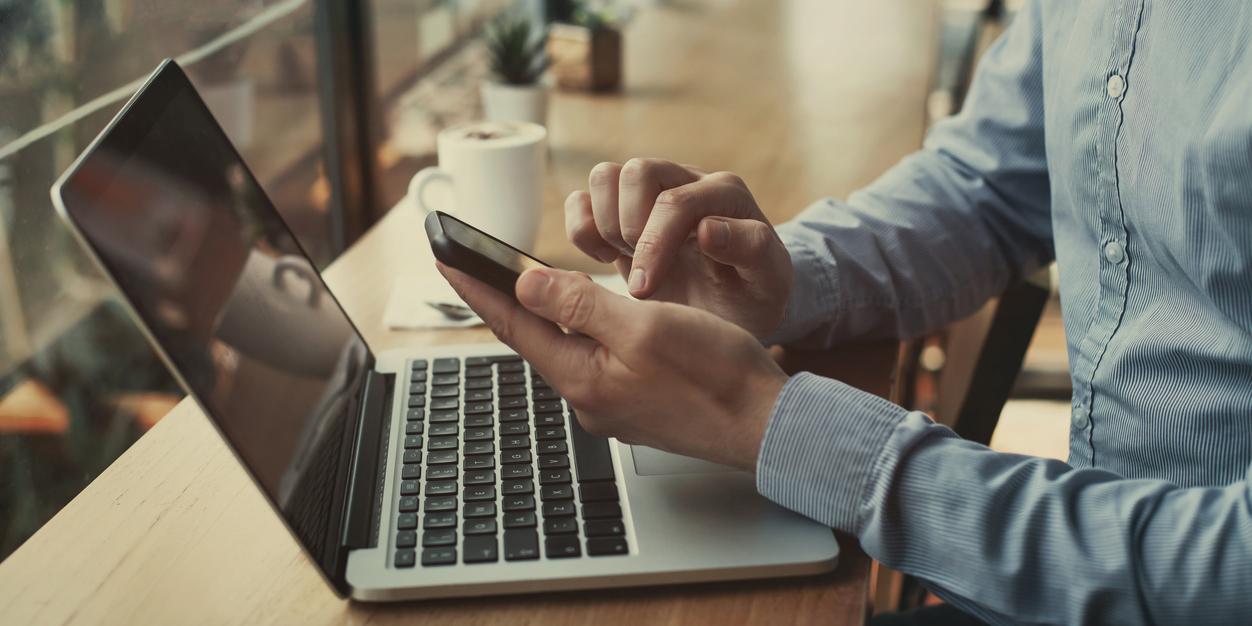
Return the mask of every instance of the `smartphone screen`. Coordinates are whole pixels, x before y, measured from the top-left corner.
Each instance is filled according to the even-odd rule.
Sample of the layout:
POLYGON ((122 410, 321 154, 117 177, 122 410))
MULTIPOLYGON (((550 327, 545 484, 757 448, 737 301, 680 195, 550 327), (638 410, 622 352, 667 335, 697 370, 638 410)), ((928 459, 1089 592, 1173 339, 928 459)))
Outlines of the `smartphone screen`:
POLYGON ((549 266, 544 263, 507 244, 452 217, 440 213, 440 223, 445 235, 459 244, 482 255, 519 275, 529 269, 549 266))

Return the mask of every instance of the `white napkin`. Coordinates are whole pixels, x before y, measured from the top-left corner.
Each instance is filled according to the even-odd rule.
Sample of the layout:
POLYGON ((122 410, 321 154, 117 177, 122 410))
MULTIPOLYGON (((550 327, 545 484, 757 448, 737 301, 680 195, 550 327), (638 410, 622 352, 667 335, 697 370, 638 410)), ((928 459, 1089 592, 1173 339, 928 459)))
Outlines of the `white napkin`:
MULTIPOLYGON (((383 318, 384 323, 389 329, 402 330, 474 327, 484 323, 477 315, 461 320, 453 320, 427 303, 438 302, 460 305, 465 304, 437 271, 419 275, 398 277, 394 282, 383 318)), ((593 280, 611 291, 624 295, 628 294, 626 283, 617 273, 591 275, 593 280)))

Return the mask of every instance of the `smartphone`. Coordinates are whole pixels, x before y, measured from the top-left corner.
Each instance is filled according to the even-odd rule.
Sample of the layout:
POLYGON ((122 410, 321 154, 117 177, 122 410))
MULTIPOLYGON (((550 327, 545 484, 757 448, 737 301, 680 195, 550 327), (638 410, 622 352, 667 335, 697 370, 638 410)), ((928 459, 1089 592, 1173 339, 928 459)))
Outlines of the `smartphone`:
POLYGON ((515 297, 515 285, 521 274, 531 268, 551 266, 512 246, 446 213, 434 210, 425 217, 425 229, 434 255, 436 259, 506 293, 511 297, 515 297))

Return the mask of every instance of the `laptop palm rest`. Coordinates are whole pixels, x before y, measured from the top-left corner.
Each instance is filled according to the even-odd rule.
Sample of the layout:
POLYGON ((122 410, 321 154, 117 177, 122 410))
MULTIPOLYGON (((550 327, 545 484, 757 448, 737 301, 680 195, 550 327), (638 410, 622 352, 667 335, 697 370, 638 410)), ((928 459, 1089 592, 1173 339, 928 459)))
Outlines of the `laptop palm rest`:
POLYGON ((734 468, 702 460, 670 453, 643 446, 631 446, 636 474, 642 476, 654 476, 684 474, 700 474, 730 472, 736 471, 734 468))

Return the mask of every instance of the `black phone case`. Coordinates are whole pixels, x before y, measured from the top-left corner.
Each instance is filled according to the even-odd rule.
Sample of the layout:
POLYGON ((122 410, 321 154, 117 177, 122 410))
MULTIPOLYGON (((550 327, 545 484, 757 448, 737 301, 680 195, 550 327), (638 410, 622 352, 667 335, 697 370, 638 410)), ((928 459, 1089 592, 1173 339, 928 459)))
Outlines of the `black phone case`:
MULTIPOLYGON (((515 285, 521 274, 456 241, 445 233, 440 219, 456 220, 456 218, 440 211, 433 211, 426 216, 424 226, 435 258, 446 265, 457 269, 515 298, 515 285)), ((503 246, 534 259, 510 245, 481 230, 470 225, 461 220, 456 221, 468 228, 480 233, 503 246)), ((535 259, 538 263, 547 264, 535 259)))

